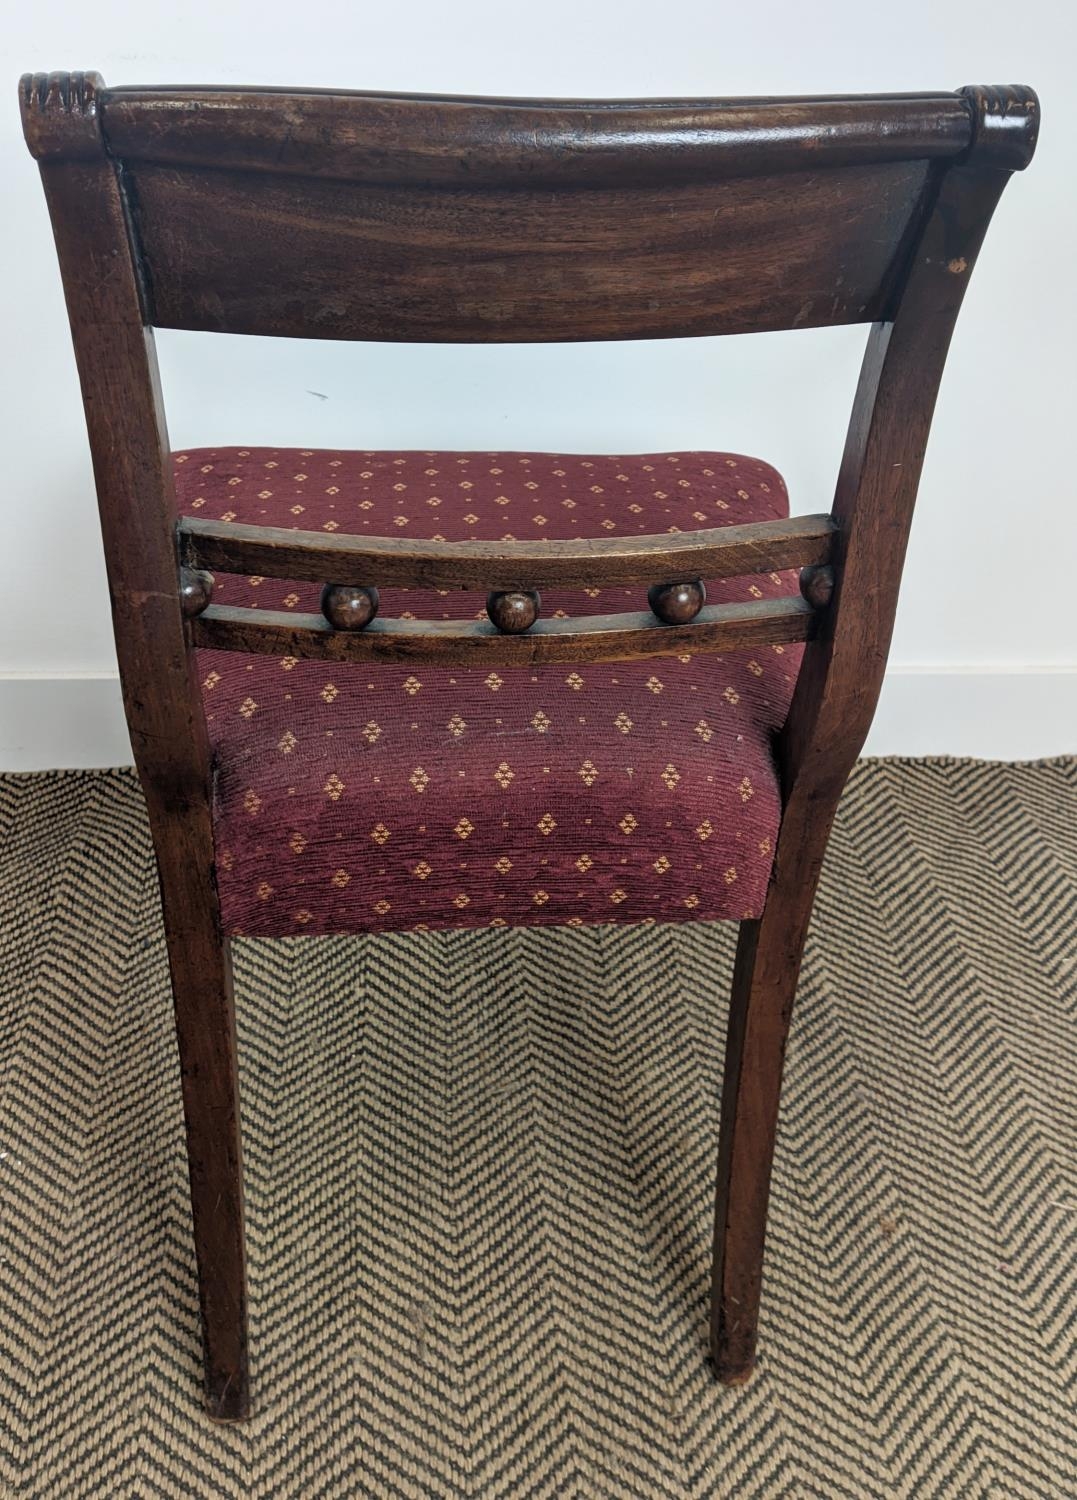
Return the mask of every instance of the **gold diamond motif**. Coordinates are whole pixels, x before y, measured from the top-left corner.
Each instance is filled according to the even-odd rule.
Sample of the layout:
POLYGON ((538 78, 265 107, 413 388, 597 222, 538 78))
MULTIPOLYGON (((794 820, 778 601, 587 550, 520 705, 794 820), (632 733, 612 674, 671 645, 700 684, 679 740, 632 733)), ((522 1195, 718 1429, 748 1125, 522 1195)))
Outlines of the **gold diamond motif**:
POLYGON ((539 831, 545 836, 549 836, 557 825, 551 814, 547 811, 536 825, 539 831))
POLYGON ((379 915, 383 915, 387 913, 391 910, 391 904, 387 901, 383 899, 375 903, 373 910, 379 915))
POLYGON ((586 873, 592 868, 594 861, 589 855, 583 854, 575 862, 575 866, 580 873, 586 873))
POLYGON ((660 775, 668 789, 672 791, 676 786, 681 778, 680 774, 672 764, 668 764, 660 775))
POLYGON ((628 835, 635 831, 638 826, 638 821, 632 813, 628 812, 621 819, 618 826, 624 834, 628 835))
POLYGON ((754 789, 748 777, 744 777, 739 785, 739 791, 743 802, 747 802, 754 794, 754 789))
POLYGON ((296 831, 291 836, 289 840, 289 845, 293 852, 298 855, 304 851, 308 842, 304 835, 300 832, 296 831))
POLYGON ((414 675, 409 675, 403 684, 404 691, 410 696, 414 696, 421 688, 422 684, 414 675))
POLYGON ((512 869, 512 863, 507 857, 503 856, 496 861, 494 868, 500 873, 506 874, 512 869))
POLYGON ((695 731, 703 741, 708 744, 713 737, 713 731, 705 720, 701 719, 695 727, 695 731))
POLYGON ((590 787, 598 777, 599 773, 592 761, 588 759, 583 764, 577 773, 586 786, 590 787))
POLYGON ((453 903, 457 908, 462 909, 470 904, 470 898, 465 893, 461 892, 457 896, 453 898, 453 903))
POLYGON ((570 686, 575 691, 579 691, 584 685, 584 679, 577 673, 573 671, 565 680, 566 684, 570 686))
POLYGON ((460 819, 455 826, 453 832, 462 840, 466 840, 474 831, 474 826, 466 816, 460 819))
POLYGON ((645 684, 646 688, 655 695, 660 694, 664 689, 664 685, 656 676, 652 675, 645 684))
POLYGON ((413 874, 420 880, 425 880, 432 872, 432 867, 424 860, 420 860, 413 869, 413 874))
POLYGON ((497 692, 503 684, 503 679, 495 672, 491 672, 484 681, 487 688, 493 692, 497 692))
POLYGON ((203 681, 203 687, 208 690, 212 690, 217 685, 221 679, 220 674, 215 671, 211 671, 203 681))
POLYGON ((748 669, 757 677, 763 675, 763 668, 757 661, 753 660, 747 663, 748 669))
POLYGON ((549 895, 545 890, 539 889, 534 892, 532 899, 534 904, 539 905, 544 905, 549 899, 549 895))
POLYGON ((705 841, 711 837, 714 832, 714 828, 709 819, 706 819, 694 830, 701 841, 705 841))
POLYGON ((338 889, 344 889, 350 882, 351 876, 345 869, 341 868, 336 871, 332 877, 331 884, 338 889))
POLYGON ((346 786, 336 773, 331 773, 327 779, 323 787, 324 793, 334 802, 339 800, 346 786))
POLYGON ((727 884, 732 884, 738 879, 735 867, 729 867, 724 873, 724 879, 727 884))
POLYGON ((370 837, 380 846, 384 845, 390 836, 390 832, 384 824, 380 823, 371 831, 370 837))
POLYGON ((268 882, 261 882, 257 888, 257 895, 259 899, 263 901, 268 900, 273 893, 273 888, 268 882))
POLYGON ((627 735, 631 730, 633 726, 633 722, 626 713, 622 712, 614 719, 614 724, 620 733, 627 735))
POLYGON ((698 907, 699 903, 699 897, 693 893, 684 898, 683 903, 686 908, 691 909, 698 907))
POLYGON ((294 749, 297 742, 297 738, 291 730, 286 730, 278 742, 278 749, 284 754, 290 754, 294 749))
POLYGON ((501 762, 494 774, 494 778, 503 789, 506 789, 516 775, 510 768, 506 762, 501 762))
POLYGON ((466 730, 466 723, 459 714, 454 714, 448 722, 446 726, 454 738, 459 738, 466 730))
POLYGON ((671 862, 664 854, 653 862, 653 869, 659 874, 665 874, 671 867, 671 862))
POLYGON ((530 721, 533 728, 540 733, 547 733, 552 721, 541 708, 535 714, 530 721))
POLYGON ((362 735, 368 744, 373 745, 381 735, 382 731, 380 726, 374 721, 369 721, 362 731, 362 735))
POLYGON ((620 888, 618 888, 611 893, 609 898, 612 904, 619 904, 627 898, 627 892, 620 888))
POLYGON ((297 664, 298 658, 287 656, 281 658, 279 664, 282 670, 287 671, 291 671, 297 664))
POLYGON ((261 799, 253 789, 248 789, 244 795, 243 803, 245 811, 252 815, 256 813, 262 804, 261 799))
POLYGON ((332 704, 339 695, 339 689, 332 683, 327 683, 323 688, 320 695, 323 700, 326 704, 332 704))
POLYGON ((430 777, 421 766, 415 768, 409 778, 410 783, 415 790, 420 793, 424 792, 429 783, 430 777))
POLYGON ((724 699, 731 705, 736 705, 739 701, 739 695, 730 685, 723 692, 724 699))

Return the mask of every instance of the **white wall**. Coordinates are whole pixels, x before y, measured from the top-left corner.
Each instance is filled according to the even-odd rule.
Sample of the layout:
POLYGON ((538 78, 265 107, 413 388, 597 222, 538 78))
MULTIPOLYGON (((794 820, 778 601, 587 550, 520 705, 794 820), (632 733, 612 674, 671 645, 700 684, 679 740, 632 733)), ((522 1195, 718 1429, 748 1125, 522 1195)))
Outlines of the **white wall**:
MULTIPOLYGON (((0 172, 11 219, 4 239, 3 514, 7 561, 0 611, 0 768, 115 761, 124 744, 88 455, 50 232, 35 168, 22 144, 13 82, 21 69, 96 67, 110 83, 229 82, 511 94, 692 96, 952 88, 967 82, 1029 82, 1041 92, 1044 135, 1033 166, 1007 189, 965 302, 930 445, 887 686, 871 750, 1027 757, 1077 748, 1077 634, 1073 622, 1077 492, 1070 438, 1077 389, 1073 375, 1077 154, 1071 100, 1076 35, 1071 0, 983 1, 972 9, 925 0, 874 6, 864 0, 735 4, 712 0, 550 0, 525 6, 509 0, 424 0, 387 4, 238 0, 164 9, 139 0, 40 0, 6 19, 8 100, 0 137, 0 172)), ((158 338, 174 447, 203 442, 632 449, 723 446, 765 455, 786 473, 796 510, 828 506, 864 334, 846 329, 679 343, 474 349, 356 346, 171 334, 158 338)))

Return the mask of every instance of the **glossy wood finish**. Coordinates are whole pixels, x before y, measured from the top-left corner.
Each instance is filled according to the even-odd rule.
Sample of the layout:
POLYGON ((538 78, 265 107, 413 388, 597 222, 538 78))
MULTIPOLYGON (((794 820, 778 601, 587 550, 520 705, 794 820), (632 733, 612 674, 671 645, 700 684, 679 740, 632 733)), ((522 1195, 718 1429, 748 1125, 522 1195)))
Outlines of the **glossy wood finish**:
POLYGON ((969 148, 972 132, 970 113, 960 95, 951 93, 789 99, 607 100, 480 98, 328 90, 224 89, 143 87, 109 90, 106 129, 112 153, 126 162, 198 166, 310 178, 433 186, 531 186, 642 185, 876 163, 954 158, 969 148))
MULTIPOLYGON (((230 968, 215 892, 209 760, 190 648, 195 645, 352 661, 413 660, 499 664, 592 660, 808 640, 790 715, 778 745, 784 807, 770 889, 762 918, 741 925, 728 1033, 716 1202, 711 1346, 721 1379, 743 1381, 754 1363, 768 1192, 785 1044, 812 902, 837 800, 875 712, 919 475, 950 336, 988 221, 1010 173, 1030 162, 1039 125, 1036 98, 1027 88, 969 88, 957 94, 834 99, 640 102, 510 101, 237 89, 104 89, 95 74, 27 77, 20 87, 25 136, 42 169, 68 302, 95 467, 127 712, 157 852, 181 1057, 210 1412, 238 1418, 248 1410, 240 1155, 230 968), (150 325, 334 338, 504 341, 652 336, 816 326, 873 321, 831 516, 678 536, 564 544, 415 544, 176 520, 150 325), (537 620, 519 635, 482 623, 369 620, 363 630, 335 629, 326 618, 202 606, 205 588, 180 583, 180 566, 321 581, 347 593, 328 602, 345 625, 359 591, 393 583, 511 593, 582 581, 647 585, 802 566, 804 598, 702 609, 689 623, 661 624, 652 613, 581 621, 537 620)), ((670 614, 695 605, 668 586, 670 614)))
POLYGON ((206 570, 181 568, 179 592, 181 610, 185 618, 191 618, 203 612, 211 603, 215 582, 214 575, 206 570))
POLYGON ((350 585, 334 585, 328 584, 323 587, 320 601, 321 609, 326 622, 335 630, 352 631, 364 629, 377 614, 381 604, 377 589, 350 585))
POLYGON ((648 592, 648 604, 657 618, 668 625, 687 625, 698 617, 706 601, 706 589, 702 578, 685 582, 652 585, 648 592))
POLYGON ((517 590, 513 591, 492 591, 488 596, 486 606, 488 618, 499 632, 507 634, 519 634, 527 631, 536 623, 541 611, 541 598, 539 592, 532 590, 517 590))
POLYGON ((186 565, 225 572, 319 582, 329 577, 363 585, 482 590, 649 584, 662 576, 729 578, 824 562, 831 556, 835 527, 830 515, 815 515, 663 535, 539 542, 415 541, 391 537, 349 536, 185 518, 178 525, 180 551, 186 565))
POLYGON ((434 621, 378 618, 359 633, 336 630, 320 615, 214 605, 189 623, 191 643, 202 648, 350 662, 395 662, 480 666, 486 669, 567 662, 611 661, 704 651, 733 651, 808 640, 815 629, 815 612, 804 599, 793 597, 709 607, 687 625, 660 624, 650 612, 537 621, 523 634, 505 634, 489 621, 434 621))

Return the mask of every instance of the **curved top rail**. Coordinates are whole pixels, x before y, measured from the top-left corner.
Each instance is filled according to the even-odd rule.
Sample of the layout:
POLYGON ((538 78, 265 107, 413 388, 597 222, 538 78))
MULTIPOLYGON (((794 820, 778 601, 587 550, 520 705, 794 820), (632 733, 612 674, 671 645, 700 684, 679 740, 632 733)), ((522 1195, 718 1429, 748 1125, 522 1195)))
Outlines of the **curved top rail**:
POLYGON ((973 144, 974 122, 969 100, 960 93, 719 100, 534 100, 280 89, 140 87, 105 90, 99 98, 103 128, 111 152, 124 159, 372 182, 406 182, 433 185, 560 185, 718 178, 807 168, 959 156, 973 144))

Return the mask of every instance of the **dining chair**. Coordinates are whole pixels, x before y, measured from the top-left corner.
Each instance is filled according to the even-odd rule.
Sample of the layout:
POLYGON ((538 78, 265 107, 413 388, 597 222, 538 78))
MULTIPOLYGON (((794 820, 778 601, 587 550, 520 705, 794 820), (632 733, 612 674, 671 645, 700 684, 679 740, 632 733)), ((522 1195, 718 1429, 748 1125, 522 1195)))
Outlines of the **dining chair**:
POLYGON ((250 1412, 241 1150, 229 937, 525 924, 723 919, 739 921, 720 1116, 712 1290, 712 1354, 721 1381, 746 1381, 755 1361, 767 1205, 785 1047, 809 916, 835 810, 872 718, 882 680, 924 450, 951 334, 988 222, 1010 174, 1031 161, 1039 123, 1036 96, 1024 86, 865 97, 594 102, 202 87, 106 87, 96 73, 48 73, 21 79, 22 125, 45 182, 92 450, 125 708, 156 852, 180 1057, 209 1413, 236 1421, 250 1412), (158 387, 153 328, 348 340, 484 343, 672 338, 854 324, 871 325, 831 510, 790 517, 782 478, 764 461, 718 452, 631 455, 223 448, 170 452, 158 387))

